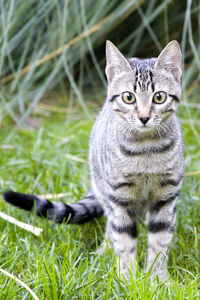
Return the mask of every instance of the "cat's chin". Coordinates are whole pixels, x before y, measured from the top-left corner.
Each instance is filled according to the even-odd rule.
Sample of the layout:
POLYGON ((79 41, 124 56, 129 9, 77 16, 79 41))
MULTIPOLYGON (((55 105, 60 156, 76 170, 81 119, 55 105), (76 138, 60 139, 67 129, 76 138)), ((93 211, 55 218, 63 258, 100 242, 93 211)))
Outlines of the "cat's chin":
POLYGON ((142 132, 146 133, 151 132, 156 128, 152 126, 143 126, 141 127, 137 127, 137 130, 142 133, 142 132))

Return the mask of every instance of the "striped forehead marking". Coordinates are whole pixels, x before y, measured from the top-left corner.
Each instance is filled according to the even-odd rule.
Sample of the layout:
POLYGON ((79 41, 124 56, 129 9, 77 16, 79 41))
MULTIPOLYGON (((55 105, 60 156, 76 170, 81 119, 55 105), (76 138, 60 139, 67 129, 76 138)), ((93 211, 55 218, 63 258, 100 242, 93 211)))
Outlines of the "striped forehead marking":
POLYGON ((148 89, 150 85, 153 93, 155 89, 153 79, 153 74, 151 70, 141 69, 137 69, 135 73, 134 91, 136 92, 138 87, 139 87, 141 91, 149 90, 148 89))
POLYGON ((150 85, 153 93, 155 89, 154 85, 152 69, 154 65, 156 59, 155 58, 149 59, 145 59, 141 60, 136 58, 132 58, 128 60, 131 66, 135 72, 135 80, 133 88, 136 93, 138 87, 141 91, 149 90, 148 89, 150 85))

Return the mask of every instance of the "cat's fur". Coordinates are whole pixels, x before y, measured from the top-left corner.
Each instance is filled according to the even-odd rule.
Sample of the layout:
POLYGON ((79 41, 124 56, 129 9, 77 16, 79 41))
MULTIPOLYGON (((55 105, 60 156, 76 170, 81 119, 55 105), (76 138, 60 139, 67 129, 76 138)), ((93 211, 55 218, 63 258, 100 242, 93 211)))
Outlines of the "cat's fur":
POLYGON ((36 208, 36 213, 41 216, 47 217, 59 223, 67 219, 69 223, 78 223, 87 221, 91 218, 99 216, 104 213, 107 217, 106 236, 113 244, 116 254, 120 256, 121 272, 127 276, 136 259, 137 239, 137 216, 146 217, 149 228, 147 270, 153 265, 153 271, 164 281, 166 277, 167 252, 172 238, 176 214, 176 204, 180 190, 184 173, 183 142, 181 128, 176 112, 179 104, 181 93, 180 79, 181 75, 181 55, 179 46, 176 41, 170 42, 161 53, 158 58, 154 58, 142 60, 136 58, 126 59, 114 45, 108 41, 106 47, 107 62, 106 71, 108 82, 107 98, 93 128, 90 140, 89 154, 91 178, 91 183, 88 195, 78 203, 66 205, 61 203, 51 202, 33 195, 26 195, 9 191, 3 195, 6 201, 24 209, 34 211, 34 201, 36 208), (126 104, 122 99, 122 92, 133 92, 137 100, 132 104, 126 104), (166 92, 167 100, 161 104, 156 104, 153 100, 154 94, 161 91, 166 92))

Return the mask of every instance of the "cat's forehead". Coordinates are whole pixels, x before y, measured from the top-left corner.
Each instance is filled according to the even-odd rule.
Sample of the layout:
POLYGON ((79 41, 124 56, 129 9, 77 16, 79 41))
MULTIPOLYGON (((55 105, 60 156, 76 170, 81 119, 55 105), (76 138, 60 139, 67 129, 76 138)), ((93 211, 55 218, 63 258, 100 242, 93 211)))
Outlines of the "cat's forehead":
POLYGON ((134 92, 139 91, 137 90, 144 91, 148 91, 149 89, 152 91, 154 91, 153 75, 153 70, 156 59, 157 58, 144 59, 132 58, 128 60, 134 72, 135 77, 134 80, 134 92))
POLYGON ((118 91, 120 92, 125 90, 129 90, 135 92, 152 90, 152 86, 154 85, 153 80, 153 73, 152 73, 156 58, 144 59, 132 58, 128 59, 128 60, 134 72, 130 72, 126 74, 124 73, 120 75, 116 78, 115 79, 113 87, 118 91))
POLYGON ((125 91, 130 91, 141 95, 141 93, 148 93, 152 94, 157 90, 162 90, 168 93, 172 90, 176 91, 177 94, 180 94, 180 85, 174 79, 171 73, 170 73, 165 70, 155 70, 154 66, 158 58, 141 59, 137 58, 129 58, 128 61, 133 71, 131 72, 123 72, 117 76, 116 76, 108 90, 108 94, 114 94, 112 93, 119 94, 125 91))
POLYGON ((144 72, 150 70, 148 69, 153 69, 156 59, 156 58, 145 59, 132 58, 128 59, 128 60, 130 64, 133 69, 133 70, 137 70, 141 72, 144 72))

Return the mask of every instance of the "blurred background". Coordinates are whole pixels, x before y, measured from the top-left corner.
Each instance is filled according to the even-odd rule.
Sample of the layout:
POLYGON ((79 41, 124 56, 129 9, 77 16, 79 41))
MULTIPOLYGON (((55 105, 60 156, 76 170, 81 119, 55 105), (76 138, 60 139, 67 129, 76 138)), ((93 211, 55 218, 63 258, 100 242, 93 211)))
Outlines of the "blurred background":
POLYGON ((175 39, 180 43, 183 55, 184 70, 183 81, 183 97, 182 106, 187 106, 186 111, 190 118, 190 107, 200 109, 199 95, 200 84, 200 1, 166 0, 162 1, 154 0, 126 0, 122 1, 114 0, 31 0, 27 1, 13 0, 0 0, 0 96, 1 100, 0 119, 2 127, 5 119, 13 120, 16 126, 8 130, 9 140, 16 130, 22 125, 29 115, 40 110, 59 110, 58 106, 61 101, 64 114, 69 115, 71 108, 76 107, 90 118, 90 104, 100 108, 106 95, 106 80, 104 71, 105 65, 105 43, 108 38, 127 56, 137 56, 141 58, 157 56, 162 49, 170 40, 175 39))

